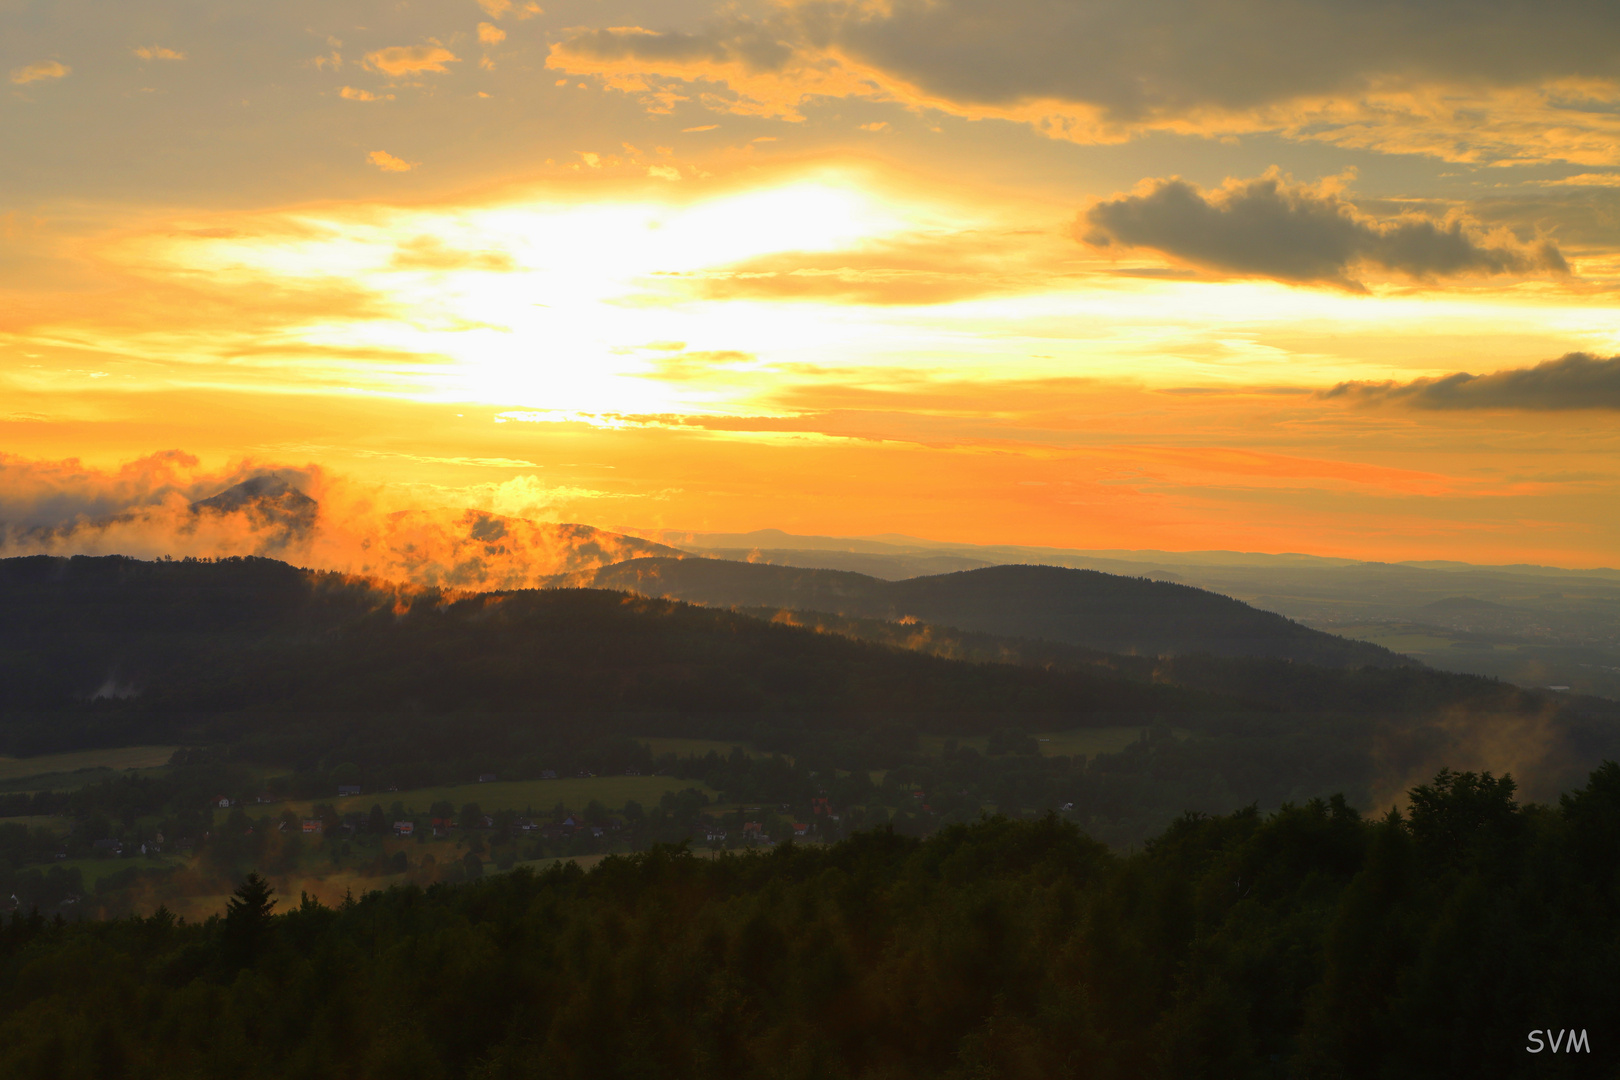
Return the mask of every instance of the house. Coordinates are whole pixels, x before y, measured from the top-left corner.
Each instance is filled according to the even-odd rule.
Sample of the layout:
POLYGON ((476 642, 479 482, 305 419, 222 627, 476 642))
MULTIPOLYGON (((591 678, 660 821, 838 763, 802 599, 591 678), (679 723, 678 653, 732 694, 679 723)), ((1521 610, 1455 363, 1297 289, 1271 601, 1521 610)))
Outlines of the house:
POLYGON ((232 800, 225 796, 218 796, 213 801, 214 806, 221 809, 226 809, 232 807, 232 800))
POLYGON ((93 844, 93 849, 97 854, 122 855, 122 844, 120 840, 112 838, 98 839, 93 844))
POLYGON ((632 767, 633 768, 626 769, 624 775, 629 776, 634 776, 639 777, 641 774, 639 770, 632 767))
POLYGON ((337 791, 339 797, 359 796, 362 792, 362 788, 359 784, 347 784, 345 785, 339 785, 337 791))
POLYGON ((481 773, 476 780, 480 783, 491 783, 497 781, 497 773, 481 773))
POLYGON ((414 821, 395 821, 392 828, 397 836, 409 836, 413 834, 414 830, 414 821))
POLYGON ((812 797, 811 806, 813 815, 830 814, 830 801, 828 797, 824 796, 812 797))
POLYGON ((540 777, 543 780, 553 780, 557 779, 557 774, 555 770, 542 770, 540 777))
POLYGON ((809 824, 799 823, 792 824, 793 834, 796 838, 802 838, 808 836, 810 829, 809 824))
POLYGON ((599 828, 591 828, 581 820, 571 815, 562 821, 542 826, 540 830, 542 836, 548 839, 566 839, 589 829, 594 836, 602 836, 603 830, 599 828))
POLYGON ((308 834, 320 835, 324 833, 324 822, 320 819, 303 819, 302 824, 302 833, 308 834))

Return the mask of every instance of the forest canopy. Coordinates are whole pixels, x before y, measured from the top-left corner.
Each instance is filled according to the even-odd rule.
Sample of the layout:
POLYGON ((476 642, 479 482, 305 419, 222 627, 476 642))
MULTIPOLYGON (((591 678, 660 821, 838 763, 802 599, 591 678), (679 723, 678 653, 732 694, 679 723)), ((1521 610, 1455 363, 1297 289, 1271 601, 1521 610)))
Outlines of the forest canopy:
POLYGON ((952 825, 925 839, 867 830, 830 846, 782 845, 770 852, 700 858, 680 844, 606 860, 588 874, 568 863, 539 874, 521 870, 460 885, 388 888, 331 905, 271 895, 263 879, 247 877, 225 916, 187 923, 168 914, 75 924, 17 913, 0 933, 0 1073, 17 1076, 462 1077, 1106 1077, 1574 1076, 1612 1065, 1615 1004, 1620 994, 1620 766, 1608 762, 1555 806, 1518 803, 1512 778, 1445 771, 1409 792, 1410 810, 1368 820, 1339 798, 1210 817, 1189 813, 1134 854, 1115 854, 1057 818, 952 825), (1589 1052, 1527 1058, 1527 1030, 1580 1031, 1589 1052))

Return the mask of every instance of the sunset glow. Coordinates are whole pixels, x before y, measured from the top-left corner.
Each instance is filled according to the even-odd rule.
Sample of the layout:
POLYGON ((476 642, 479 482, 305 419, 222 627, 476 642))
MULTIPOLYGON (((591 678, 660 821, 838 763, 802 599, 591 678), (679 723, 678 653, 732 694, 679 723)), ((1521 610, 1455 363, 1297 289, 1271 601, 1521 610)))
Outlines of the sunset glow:
MULTIPOLYGON (((140 505, 163 484, 114 497, 126 466, 167 450, 189 454, 179 486, 278 467, 375 512, 453 506, 610 527, 865 534, 1084 548, 1232 549, 1402 559, 1613 565, 1620 527, 1620 330, 1613 57, 1527 40, 1520 65, 1494 72, 1353 33, 1330 65, 1279 69, 1240 85, 1241 64, 1141 70, 1130 91, 1106 69, 1071 77, 1087 20, 1042 27, 1044 5, 997 5, 998 29, 977 44, 946 32, 945 15, 974 16, 978 3, 837 5, 826 30, 798 3, 481 5, 457 0, 396 11, 361 2, 256 11, 254 32, 177 23, 158 40, 132 11, 103 18, 86 5, 29 6, 3 38, 9 83, 0 113, 0 509, 46 521, 49 488, 66 514, 140 505), (1452 395, 1445 377, 1529 370, 1575 352, 1598 363, 1545 369, 1452 395), (932 34, 954 68, 908 47, 932 34)), ((1255 2, 1208 34, 1207 49, 1239 49, 1241 25, 1276 6, 1255 2)), ((1512 5, 1484 5, 1472 34, 1504 33, 1512 5)), ((1413 15, 1406 42, 1443 39, 1413 15)), ((1373 16, 1328 4, 1346 27, 1373 16)), ((1198 34, 1165 45, 1197 52, 1198 34)))

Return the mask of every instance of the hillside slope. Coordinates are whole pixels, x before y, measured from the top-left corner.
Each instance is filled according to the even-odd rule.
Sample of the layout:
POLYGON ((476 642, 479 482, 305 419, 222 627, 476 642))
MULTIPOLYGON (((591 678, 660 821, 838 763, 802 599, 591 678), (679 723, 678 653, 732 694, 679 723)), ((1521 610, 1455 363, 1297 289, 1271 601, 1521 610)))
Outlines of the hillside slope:
POLYGON ((602 568, 589 578, 592 585, 717 606, 817 611, 857 618, 920 621, 975 632, 1062 642, 1111 653, 1151 655, 1207 653, 1218 656, 1278 659, 1344 668, 1418 666, 1386 648, 1329 635, 1216 593, 1172 583, 1060 567, 1016 565, 990 567, 889 582, 853 572, 704 559, 635 559, 602 568))
POLYGON ((591 716, 805 715, 827 728, 900 716, 927 716, 934 727, 956 727, 955 717, 1044 716, 1070 725, 1235 706, 1207 695, 1099 671, 1060 670, 949 659, 700 607, 600 590, 565 589, 457 595, 431 590, 399 591, 342 576, 301 571, 273 560, 237 559, 214 562, 144 562, 122 558, 33 558, 0 560, 0 708, 15 733, 18 717, 70 716, 95 727, 139 725, 142 738, 179 737, 178 718, 336 714, 591 716))

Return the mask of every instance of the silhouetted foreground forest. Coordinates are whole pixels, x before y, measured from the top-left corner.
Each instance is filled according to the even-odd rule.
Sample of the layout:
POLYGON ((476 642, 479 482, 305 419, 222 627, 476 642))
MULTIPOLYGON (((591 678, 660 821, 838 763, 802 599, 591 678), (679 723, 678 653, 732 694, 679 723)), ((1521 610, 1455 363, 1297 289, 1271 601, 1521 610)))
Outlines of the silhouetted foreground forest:
POLYGON ((0 1076, 41 1077, 727 1078, 954 1077, 1060 1078, 1479 1077, 1613 1075, 1620 1003, 1620 767, 1608 762, 1556 806, 1517 805, 1511 779, 1446 772, 1409 793, 1410 812, 1367 821, 1339 799, 1210 818, 1188 815, 1135 854, 1117 855, 1056 818, 953 825, 924 840, 868 831, 828 847, 784 846, 768 854, 699 859, 676 846, 608 860, 587 875, 572 865, 429 888, 397 887, 330 907, 267 896, 256 878, 244 882, 226 917, 185 925, 167 914, 81 925, 18 915, 0 931, 0 1076), (1555 1031, 1561 1051, 1526 1052, 1531 1029, 1555 1031))

